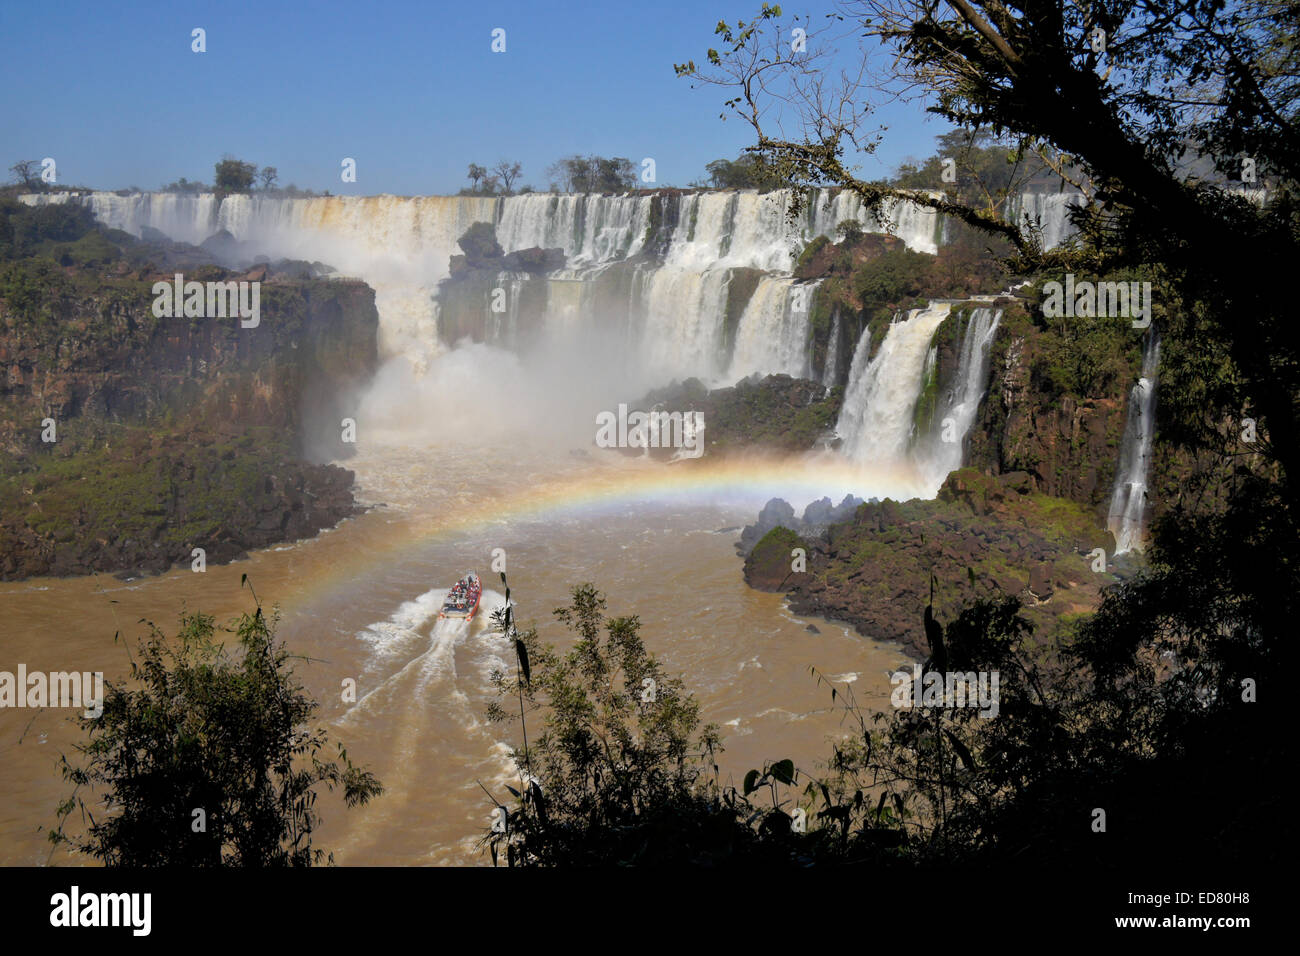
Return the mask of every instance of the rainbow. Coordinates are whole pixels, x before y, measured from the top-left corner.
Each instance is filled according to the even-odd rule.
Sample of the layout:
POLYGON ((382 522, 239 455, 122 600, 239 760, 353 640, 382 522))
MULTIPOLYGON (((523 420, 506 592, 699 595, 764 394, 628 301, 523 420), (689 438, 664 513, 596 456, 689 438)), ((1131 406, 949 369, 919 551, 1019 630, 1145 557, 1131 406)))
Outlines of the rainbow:
POLYGON ((784 458, 748 456, 666 463, 608 453, 601 455, 598 467, 576 468, 511 493, 458 504, 454 510, 428 514, 401 514, 385 532, 383 545, 335 564, 320 586, 327 588, 358 577, 364 568, 380 561, 397 559, 435 540, 454 537, 513 522, 535 522, 575 516, 592 519, 624 512, 633 506, 686 507, 726 504, 753 507, 753 515, 771 497, 783 497, 797 508, 827 495, 837 502, 846 494, 900 500, 934 496, 936 489, 922 487, 918 478, 906 467, 866 471, 831 453, 784 458))

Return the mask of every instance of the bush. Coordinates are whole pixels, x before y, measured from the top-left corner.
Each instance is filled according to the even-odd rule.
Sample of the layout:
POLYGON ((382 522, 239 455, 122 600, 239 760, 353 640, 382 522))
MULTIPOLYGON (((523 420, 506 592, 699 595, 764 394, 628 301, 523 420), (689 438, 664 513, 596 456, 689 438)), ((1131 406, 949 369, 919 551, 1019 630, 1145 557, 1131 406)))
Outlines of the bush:
POLYGON ((383 791, 374 775, 353 765, 339 744, 337 761, 321 759, 330 742, 323 730, 306 728, 319 707, 293 678, 285 646, 274 639, 275 620, 267 621, 260 606, 240 618, 235 631, 242 654, 233 660, 216 640, 213 618, 199 613, 183 614, 174 643, 153 625, 130 669, 139 689, 107 685, 100 718, 80 718, 91 740, 77 748, 89 761, 80 768, 61 758, 62 773, 77 791, 58 807, 59 824, 49 838, 112 866, 305 866, 333 859, 311 845, 311 834, 321 819, 315 808, 317 785, 342 789, 346 806, 362 805, 383 791), (91 821, 84 836, 70 836, 65 828, 73 808, 91 821), (101 786, 106 816, 85 791, 101 786))

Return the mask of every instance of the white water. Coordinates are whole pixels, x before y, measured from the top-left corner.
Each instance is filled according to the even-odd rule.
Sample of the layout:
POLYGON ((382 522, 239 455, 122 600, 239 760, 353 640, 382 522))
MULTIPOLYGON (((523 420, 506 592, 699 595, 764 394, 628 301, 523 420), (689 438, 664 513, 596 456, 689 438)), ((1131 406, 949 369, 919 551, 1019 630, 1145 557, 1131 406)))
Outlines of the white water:
POLYGON ((1116 555, 1145 549, 1145 525, 1148 508, 1147 483, 1155 429, 1156 387, 1159 356, 1159 340, 1153 331, 1146 345, 1141 378, 1131 391, 1124 436, 1107 525, 1117 542, 1116 555))
POLYGON ((642 311, 640 354, 651 380, 665 382, 674 378, 699 377, 711 381, 716 377, 721 347, 730 273, 724 270, 692 271, 676 266, 664 266, 638 275, 644 283, 638 303, 642 311))
POLYGON ((836 430, 843 441, 842 452, 850 461, 868 471, 915 466, 909 452, 914 430, 913 419, 930 344, 935 332, 950 312, 950 304, 933 302, 927 308, 911 310, 906 319, 891 323, 874 358, 866 359, 870 349, 869 336, 864 333, 857 348, 836 430))
MULTIPOLYGON (((404 355, 419 374, 446 345, 438 336, 437 283, 448 275, 450 257, 460 251, 455 241, 475 222, 493 223, 505 252, 535 247, 563 249, 567 262, 566 278, 588 285, 608 267, 640 254, 650 234, 652 197, 532 194, 512 197, 328 197, 289 199, 236 195, 218 203, 213 195, 95 193, 82 197, 102 223, 138 235, 153 228, 176 240, 196 244, 223 230, 244 244, 241 259, 260 255, 322 261, 373 286, 381 321, 380 348, 385 355, 404 355)), ((636 369, 650 380, 696 374, 713 381, 726 373, 736 378, 758 371, 807 372, 806 316, 780 312, 770 287, 739 330, 742 356, 729 364, 720 352, 728 283, 733 268, 757 268, 778 277, 788 273, 803 244, 818 235, 834 235, 838 222, 856 218, 871 232, 891 226, 910 248, 933 253, 941 225, 935 212, 905 202, 890 206, 884 224, 867 215, 856 195, 819 191, 793 224, 788 218, 792 192, 701 192, 678 197, 678 216, 661 259, 639 268, 625 316, 608 316, 594 297, 549 282, 544 327, 574 331, 610 328, 611 319, 627 333, 623 345, 644 360, 636 369), (769 345, 758 340, 774 329, 780 342, 769 345)), ((518 295, 508 295, 509 327, 485 308, 486 325, 504 345, 518 321, 518 295)), ((23 197, 31 203, 71 201, 71 194, 23 197)))
POLYGON ((727 378, 734 381, 756 373, 763 374, 783 373, 800 379, 809 375, 810 313, 815 286, 811 284, 795 284, 792 279, 766 276, 761 278, 738 323, 731 365, 727 378))
MULTIPOLYGON (((376 288, 381 354, 405 360, 384 370, 384 393, 396 401, 427 390, 420 381, 440 368, 448 345, 439 334, 436 292, 460 235, 474 222, 492 222, 506 252, 538 246, 563 249, 567 266, 544 279, 502 272, 507 312, 485 311, 484 334, 493 345, 515 347, 525 284, 545 281, 544 349, 525 364, 529 386, 545 395, 562 373, 567 393, 582 385, 584 402, 617 385, 625 393, 693 376, 718 386, 755 374, 811 375, 810 314, 815 287, 789 276, 794 254, 814 235, 833 235, 839 222, 854 218, 873 231, 891 226, 910 248, 933 253, 942 234, 942 220, 932 211, 906 202, 887 207, 883 224, 867 215, 856 195, 819 191, 793 223, 788 218, 791 192, 698 192, 677 198, 676 221, 657 236, 661 258, 636 258, 651 237, 652 197, 535 194, 513 197, 328 197, 294 200, 235 195, 218 204, 212 196, 94 193, 84 198, 100 222, 138 234, 151 227, 181 241, 200 242, 220 229, 248 244, 240 253, 324 261, 376 288), (739 267, 764 271, 742 311, 729 349, 725 329, 729 290, 739 267), (622 282, 602 282, 616 267, 625 270, 622 282), (538 377, 540 365, 564 369, 538 377)), ((865 361, 871 344, 863 338, 855 350, 838 428, 848 460, 865 467, 893 468, 905 463, 917 472, 919 486, 934 489, 961 460, 961 441, 938 447, 917 440, 913 420, 932 334, 949 310, 936 304, 892 325, 874 362, 865 361)), ((998 322, 989 310, 977 310, 963 348, 960 376, 947 403, 961 437, 970 429, 983 389, 987 348, 998 322)), ((1069 195, 1023 196, 1024 211, 1043 212, 1049 241, 1065 234, 1069 195)), ((835 334, 822 379, 833 384, 843 361, 835 334)), ((505 390, 524 408, 534 404, 513 381, 505 390)), ((26 198, 27 202, 68 201, 65 195, 26 198)), ((571 413, 561 402, 556 414, 571 413)))
POLYGON ((839 370, 839 360, 841 327, 839 314, 837 310, 833 316, 829 342, 822 380, 822 384, 827 387, 833 387, 836 383, 839 370))
POLYGON ((1042 229, 1043 249, 1052 249, 1069 239, 1077 231, 1069 219, 1069 210, 1082 203, 1082 194, 1075 192, 1053 192, 1023 192, 1013 204, 1010 215, 1019 226, 1031 225, 1042 229))
POLYGON ((989 351, 1002 316, 1002 310, 978 308, 967 318, 960 349, 957 372, 950 387, 941 398, 935 413, 933 431, 918 451, 921 466, 931 483, 941 484, 948 474, 962 466, 965 440, 978 414, 987 382, 989 351))

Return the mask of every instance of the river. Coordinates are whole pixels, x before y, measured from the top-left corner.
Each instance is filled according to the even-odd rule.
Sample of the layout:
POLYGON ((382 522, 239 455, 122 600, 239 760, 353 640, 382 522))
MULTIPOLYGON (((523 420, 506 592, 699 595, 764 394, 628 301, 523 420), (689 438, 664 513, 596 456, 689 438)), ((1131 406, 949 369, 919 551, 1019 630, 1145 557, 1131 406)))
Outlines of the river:
MULTIPOLYGON (((349 461, 368 511, 313 539, 261 551, 233 564, 127 581, 109 575, 0 584, 0 670, 103 671, 109 681, 128 674, 128 650, 149 619, 172 634, 181 609, 203 610, 225 623, 254 605, 240 578, 246 573, 264 606, 280 609, 279 634, 298 655, 297 674, 321 706, 319 719, 356 762, 376 772, 387 791, 368 806, 347 811, 339 798, 323 795, 314 846, 333 852, 339 865, 485 865, 473 843, 490 822, 490 803, 477 781, 504 795, 508 746, 519 743, 516 726, 487 724, 491 671, 512 659, 503 641, 489 630, 487 610, 503 601, 497 576, 491 572, 494 548, 503 550, 519 618, 562 647, 572 639, 551 617, 575 583, 593 581, 607 596, 611 615, 638 614, 647 646, 701 701, 704 719, 722 725, 722 779, 739 782, 749 768, 786 757, 815 772, 848 725, 810 669, 851 686, 864 707, 882 707, 890 688, 886 672, 907 661, 900 648, 857 636, 842 625, 792 616, 780 596, 747 588, 733 543, 769 495, 783 490, 797 507, 824 493, 843 493, 843 467, 804 462, 664 463, 525 440, 445 443, 378 436, 349 461), (439 626, 436 614, 444 588, 470 568, 485 578, 484 610, 471 625, 439 626), (344 703, 340 687, 349 676, 357 681, 357 702, 344 703)), ((0 717, 0 864, 85 863, 46 842, 57 803, 70 792, 57 767, 83 737, 67 710, 3 709, 0 717)))

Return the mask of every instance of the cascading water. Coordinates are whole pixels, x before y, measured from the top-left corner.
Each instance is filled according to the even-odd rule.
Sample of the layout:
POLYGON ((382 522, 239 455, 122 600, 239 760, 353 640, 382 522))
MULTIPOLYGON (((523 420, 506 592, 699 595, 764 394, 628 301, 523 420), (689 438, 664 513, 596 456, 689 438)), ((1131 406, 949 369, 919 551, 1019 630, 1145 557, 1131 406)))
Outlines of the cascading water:
POLYGON ((1155 429, 1156 391, 1159 350, 1159 338, 1152 332, 1146 344, 1141 377, 1131 391, 1120 460, 1106 526, 1116 538, 1116 555, 1144 549, 1145 520, 1148 508, 1147 484, 1155 429))
MULTIPOLYGON (((505 309, 493 308, 480 286, 454 328, 499 348, 540 341, 566 360, 569 376, 605 337, 604 358, 588 362, 590 395, 614 379, 626 391, 693 376, 718 386, 755 374, 812 375, 810 318, 817 285, 792 278, 794 254, 814 235, 833 235, 839 222, 854 218, 868 229, 881 228, 852 193, 821 191, 790 221, 790 192, 730 191, 667 196, 526 195, 513 197, 339 197, 288 199, 157 194, 23 197, 28 203, 84 201, 102 223, 138 234, 154 228, 177 240, 199 243, 223 229, 241 244, 236 257, 248 262, 257 254, 323 261, 375 287, 382 353, 405 358, 418 378, 445 349, 437 295, 460 237, 473 223, 491 222, 506 252, 538 247, 563 249, 566 266, 544 275, 501 271, 494 290, 504 294, 505 309)), ((956 384, 942 397, 939 418, 953 418, 957 441, 937 445, 932 434, 919 435, 914 418, 934 333, 951 307, 934 303, 893 322, 872 358, 870 335, 864 334, 853 352, 837 429, 846 458, 864 468, 907 471, 918 493, 932 493, 961 459, 962 439, 973 421, 984 386, 988 346, 999 322, 997 312, 975 309, 965 332, 956 384)), ((881 215, 911 248, 933 252, 942 234, 942 218, 911 203, 895 203, 881 215)), ((842 317, 835 315, 821 378, 828 386, 843 378, 842 317)), ((1025 210, 1055 209, 1048 233, 1062 232, 1066 199, 1025 196, 1025 210)))
POLYGON ((800 378, 808 376, 808 347, 810 307, 815 288, 812 284, 795 284, 792 279, 766 276, 761 278, 739 321, 730 369, 727 378, 734 381, 756 373, 763 374, 782 373, 800 378))
MULTIPOLYGON (((664 208, 675 202, 673 221, 665 227, 655 220, 656 197, 532 194, 510 197, 325 197, 294 199, 233 195, 219 201, 212 195, 90 193, 22 197, 29 203, 84 201, 103 224, 139 235, 151 228, 181 242, 200 243, 222 229, 244 244, 239 253, 324 261, 374 287, 381 324, 380 347, 386 355, 404 355, 418 372, 443 350, 436 296, 459 237, 475 222, 492 223, 506 252, 535 247, 563 249, 567 270, 551 276, 543 302, 543 328, 569 331, 619 329, 634 372, 649 380, 695 374, 715 382, 763 371, 808 375, 811 363, 806 311, 788 308, 793 285, 787 275, 802 244, 817 235, 833 236, 839 223, 852 218, 870 232, 885 228, 851 191, 818 190, 792 222, 789 218, 793 192, 748 190, 658 197, 664 208), (730 348, 723 327, 733 275, 737 268, 766 272, 744 308, 730 348), (635 262, 633 278, 610 283, 626 291, 612 323, 608 297, 588 293, 614 267, 635 262), (658 234, 655 257, 646 258, 647 244, 658 234)), ((880 217, 911 249, 934 253, 943 234, 942 216, 908 201, 886 204, 880 217)), ((501 286, 508 291, 505 316, 484 306, 483 337, 513 347, 520 321, 519 291, 532 278, 503 273, 501 286)), ((1025 194, 1019 202, 1024 211, 1045 214, 1049 245, 1065 234, 1064 210, 1072 195, 1025 194)))
POLYGON ((837 310, 833 315, 830 336, 822 379, 822 384, 828 388, 834 387, 837 382, 839 367, 839 361, 841 326, 839 313, 837 310))
POLYGON ((1041 227, 1043 247, 1049 249, 1059 246, 1073 235, 1076 230, 1069 218, 1070 209, 1083 203, 1083 195, 1077 192, 1053 192, 1027 191, 1019 195, 1012 204, 1010 216, 1016 224, 1023 227, 1026 223, 1041 227))
POLYGON ((640 356, 645 368, 653 378, 662 381, 693 376, 710 379, 716 375, 723 334, 723 320, 726 310, 729 274, 726 270, 692 271, 672 266, 665 266, 644 274, 646 287, 641 296, 641 307, 644 311, 640 356))
MULTIPOLYGON (((506 252, 535 247, 563 249, 568 264, 564 278, 588 284, 613 265, 640 257, 654 232, 654 197, 532 194, 512 197, 328 197, 293 199, 235 195, 218 201, 214 195, 149 194, 28 195, 28 203, 84 201, 103 224, 141 236, 149 228, 176 240, 197 244, 223 230, 244 244, 239 254, 250 261, 255 254, 323 261, 375 288, 384 353, 405 355, 418 371, 442 350, 435 297, 459 238, 474 222, 492 223, 506 252)), ((793 193, 781 191, 701 192, 676 197, 676 214, 657 258, 636 266, 625 346, 644 360, 646 374, 698 374, 716 381, 724 372, 739 377, 763 370, 808 374, 807 312, 778 309, 773 282, 791 287, 787 274, 802 244, 817 235, 833 235, 839 222, 852 217, 874 232, 882 229, 853 194, 818 191, 793 224, 787 219, 793 193), (731 270, 748 268, 770 273, 758 286, 763 301, 745 310, 730 357, 720 354, 731 270), (763 337, 775 330, 774 343, 763 337)), ((608 327, 607 303, 551 282, 546 298, 546 328, 608 327)), ((935 252, 936 213, 907 203, 891 205, 886 216, 910 248, 935 252)), ((507 345, 519 321, 517 301, 508 303, 508 327, 500 314, 484 313, 485 336, 507 345)))
POLYGON ((852 462, 865 469, 880 470, 912 467, 909 452, 914 424, 914 413, 918 399, 926 360, 934 334, 952 309, 948 303, 931 303, 927 308, 911 310, 905 320, 892 322, 875 356, 869 359, 870 335, 864 333, 858 344, 836 430, 843 440, 842 452, 852 462))
POLYGON ((964 327, 956 374, 951 385, 940 398, 934 414, 931 430, 918 450, 919 465, 931 483, 939 486, 948 474, 962 466, 965 439, 977 416, 987 383, 989 352, 1002 316, 1001 309, 977 308, 972 311, 964 327))

